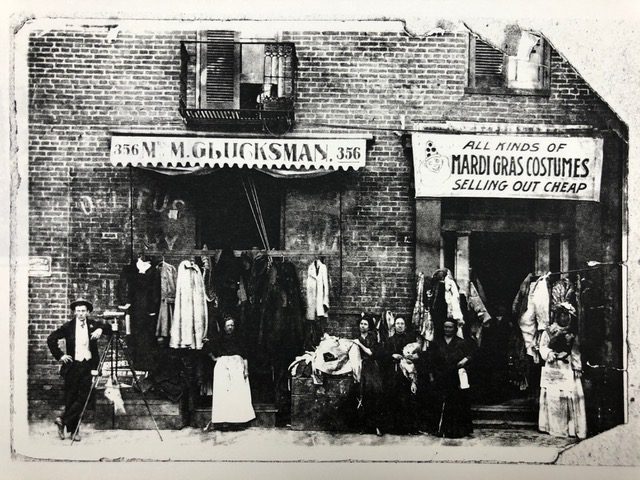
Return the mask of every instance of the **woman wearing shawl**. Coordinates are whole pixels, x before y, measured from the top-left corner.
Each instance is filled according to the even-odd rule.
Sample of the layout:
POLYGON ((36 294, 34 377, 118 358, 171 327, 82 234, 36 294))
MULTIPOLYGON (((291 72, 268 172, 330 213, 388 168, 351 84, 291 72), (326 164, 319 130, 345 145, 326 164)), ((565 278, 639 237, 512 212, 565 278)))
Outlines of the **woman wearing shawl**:
POLYGON ((457 324, 453 319, 446 319, 443 324, 443 333, 435 338, 429 349, 430 378, 432 382, 432 387, 436 402, 435 406, 437 424, 431 427, 436 435, 449 438, 456 438, 463 437, 472 433, 473 429, 472 425, 470 404, 468 396, 468 385, 466 381, 466 369, 471 359, 470 349, 467 342, 456 336, 457 324))
POLYGON ((368 314, 363 313, 359 321, 359 337, 353 341, 360 349, 362 364, 359 397, 356 409, 360 423, 365 433, 374 433, 378 436, 382 436, 382 401, 383 387, 378 358, 380 347, 375 330, 375 318, 368 314))
POLYGON ((212 418, 210 423, 205 430, 209 430, 212 425, 219 424, 224 427, 230 424, 243 424, 255 419, 255 413, 252 404, 250 388, 248 377, 248 364, 244 347, 235 331, 235 320, 231 317, 226 317, 222 335, 213 341, 210 356, 215 362, 213 382, 212 418))
POLYGON ((539 430, 556 436, 586 438, 586 420, 584 395, 581 380, 581 358, 578 346, 578 340, 573 329, 572 321, 575 316, 575 308, 567 302, 563 302, 554 306, 555 314, 555 321, 542 333, 539 349, 541 357, 546 361, 541 373, 540 393, 539 430))

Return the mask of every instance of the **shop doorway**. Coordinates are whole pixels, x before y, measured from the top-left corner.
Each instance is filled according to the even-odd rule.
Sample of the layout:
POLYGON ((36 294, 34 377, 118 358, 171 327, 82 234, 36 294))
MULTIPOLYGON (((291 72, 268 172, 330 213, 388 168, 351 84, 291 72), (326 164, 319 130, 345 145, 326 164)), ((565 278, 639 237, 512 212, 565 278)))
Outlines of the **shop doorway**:
POLYGON ((521 335, 517 322, 511 315, 512 303, 524 278, 535 270, 536 250, 536 238, 534 234, 526 233, 497 233, 475 232, 470 235, 469 256, 471 280, 482 290, 486 299, 486 306, 492 317, 491 326, 482 330, 480 344, 477 349, 472 374, 474 378, 474 404, 494 407, 512 414, 517 411, 528 417, 536 407, 537 383, 534 365, 530 365, 530 359, 521 355, 521 346, 518 341, 521 335))

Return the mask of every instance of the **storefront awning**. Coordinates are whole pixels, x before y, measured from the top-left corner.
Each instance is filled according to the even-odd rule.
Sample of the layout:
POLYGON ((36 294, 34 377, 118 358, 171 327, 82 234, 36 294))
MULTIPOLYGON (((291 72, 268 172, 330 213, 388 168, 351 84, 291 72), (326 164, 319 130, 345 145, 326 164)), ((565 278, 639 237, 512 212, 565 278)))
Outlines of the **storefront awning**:
POLYGON ((113 135, 111 139, 110 158, 112 165, 151 168, 173 174, 206 172, 212 169, 228 167, 242 167, 258 169, 277 176, 286 177, 317 175, 337 170, 360 169, 366 165, 366 137, 324 138, 275 138, 253 137, 241 138, 194 136, 136 135, 113 135))

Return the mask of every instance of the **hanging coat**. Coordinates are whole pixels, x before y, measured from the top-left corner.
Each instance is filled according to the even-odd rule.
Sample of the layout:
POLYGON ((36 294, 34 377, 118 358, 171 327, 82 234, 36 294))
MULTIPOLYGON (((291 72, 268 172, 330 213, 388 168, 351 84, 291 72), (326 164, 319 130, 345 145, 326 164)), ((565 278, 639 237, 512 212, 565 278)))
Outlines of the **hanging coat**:
POLYGON ((174 266, 163 261, 157 267, 160 272, 161 293, 160 291, 161 299, 156 330, 156 337, 169 337, 170 330, 175 302, 176 289, 177 271, 174 266))
POLYGON ((450 318, 456 321, 458 327, 457 332, 458 337, 463 338, 462 328, 465 323, 464 318, 460 304, 460 294, 457 285, 449 271, 444 279, 445 293, 445 299, 447 306, 447 318, 450 318))
POLYGON ((199 267, 191 261, 184 261, 179 264, 178 270, 174 316, 170 331, 170 340, 169 347, 174 348, 186 348, 198 350, 202 349, 203 341, 207 334, 208 318, 208 311, 206 302, 204 282, 199 267))
POLYGON ((317 317, 323 317, 327 316, 329 307, 329 283, 327 266, 317 259, 309 265, 306 285, 307 297, 307 306, 306 319, 312 321, 317 319, 317 317))
POLYGON ((519 323, 525 344, 527 354, 534 358, 534 362, 538 363, 540 359, 538 351, 537 351, 540 333, 548 327, 549 323, 549 293, 546 279, 548 275, 542 275, 530 289, 525 313, 520 318, 519 323))

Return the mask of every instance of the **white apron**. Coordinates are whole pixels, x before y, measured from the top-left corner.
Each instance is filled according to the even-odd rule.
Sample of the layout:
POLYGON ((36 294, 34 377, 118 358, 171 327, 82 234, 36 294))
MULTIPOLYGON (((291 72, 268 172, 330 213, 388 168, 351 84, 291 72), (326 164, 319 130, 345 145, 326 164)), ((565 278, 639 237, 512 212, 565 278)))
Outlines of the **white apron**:
POLYGON ((245 423, 255 419, 255 413, 252 404, 250 387, 248 378, 244 378, 244 362, 240 355, 220 356, 215 364, 213 382, 212 423, 245 423))

